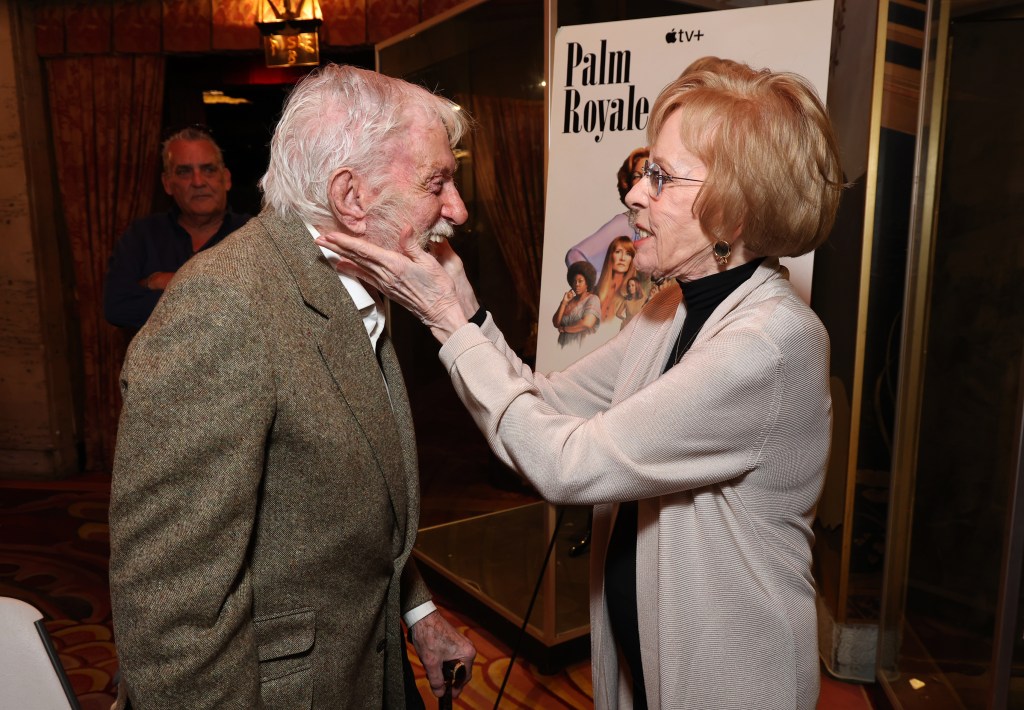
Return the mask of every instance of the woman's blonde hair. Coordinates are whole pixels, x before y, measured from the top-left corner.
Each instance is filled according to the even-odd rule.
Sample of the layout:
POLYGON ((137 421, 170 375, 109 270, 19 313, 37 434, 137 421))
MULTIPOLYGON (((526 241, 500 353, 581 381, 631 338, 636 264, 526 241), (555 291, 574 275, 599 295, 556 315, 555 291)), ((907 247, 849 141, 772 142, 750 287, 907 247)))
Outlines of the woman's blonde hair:
POLYGON ((636 255, 636 247, 630 238, 626 236, 620 236, 613 239, 609 244, 599 276, 596 288, 596 292, 603 303, 614 295, 622 296, 629 278, 636 275, 635 259, 636 255), (622 248, 630 255, 631 261, 619 287, 620 291, 613 294, 612 283, 613 275, 612 264, 614 260, 614 253, 618 247, 622 248))
POLYGON ((813 250, 828 237, 835 217, 843 184, 838 147, 827 112, 808 82, 796 74, 753 69, 746 64, 707 56, 694 62, 659 94, 652 109, 647 135, 652 144, 670 116, 678 111, 682 117, 680 142, 706 165, 707 175, 694 203, 694 211, 708 237, 731 242, 738 232, 749 250, 761 256, 797 256, 813 250))

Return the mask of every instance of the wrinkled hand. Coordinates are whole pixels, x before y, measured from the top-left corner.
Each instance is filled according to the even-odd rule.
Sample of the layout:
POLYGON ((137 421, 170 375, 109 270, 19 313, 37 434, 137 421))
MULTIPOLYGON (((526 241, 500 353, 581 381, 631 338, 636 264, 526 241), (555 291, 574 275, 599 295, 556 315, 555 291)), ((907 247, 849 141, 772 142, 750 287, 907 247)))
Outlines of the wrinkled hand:
MULTIPOLYGON (((411 228, 406 228, 400 237, 398 251, 387 250, 370 243, 365 239, 356 238, 337 233, 324 233, 316 240, 318 244, 333 251, 343 259, 338 265, 339 270, 355 271, 359 277, 411 312, 430 328, 435 337, 443 344, 453 332, 468 322, 462 306, 455 282, 438 259, 421 248, 413 236, 411 228)), ((461 260, 456 264, 451 258, 459 259, 449 247, 445 258, 451 268, 461 270, 461 260)))
POLYGON ((451 246, 449 242, 445 240, 432 246, 431 253, 451 278, 455 286, 460 304, 467 319, 476 313, 479 308, 479 302, 465 272, 463 262, 451 246))
POLYGON ((425 670, 433 694, 438 697, 444 696, 445 684, 441 666, 443 661, 459 659, 465 664, 466 674, 464 682, 460 685, 453 688, 452 696, 457 698, 471 679, 476 650, 468 639, 457 631, 438 611, 434 611, 414 624, 410 632, 413 645, 425 670))

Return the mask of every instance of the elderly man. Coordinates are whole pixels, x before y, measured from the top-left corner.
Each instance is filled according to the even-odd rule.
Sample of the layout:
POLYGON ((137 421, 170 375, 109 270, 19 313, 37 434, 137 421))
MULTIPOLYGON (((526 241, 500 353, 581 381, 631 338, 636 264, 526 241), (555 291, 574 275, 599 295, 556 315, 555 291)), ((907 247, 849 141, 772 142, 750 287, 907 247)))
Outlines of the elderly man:
POLYGON ((407 395, 377 295, 355 277, 335 271, 335 257, 313 241, 320 232, 340 232, 394 250, 413 234, 424 244, 447 237, 468 215, 453 180, 456 165, 452 151, 466 125, 450 103, 410 84, 360 69, 330 65, 304 79, 292 92, 272 140, 270 165, 262 181, 265 209, 241 229, 184 266, 129 349, 122 377, 124 408, 119 429, 110 514, 112 608, 124 686, 135 707, 244 708, 402 708, 419 704, 400 625, 403 617, 435 695, 443 694, 442 660, 460 659, 471 669, 476 650, 436 610, 410 556, 420 515, 416 450, 407 395))
POLYGON ((227 194, 231 187, 231 175, 224 163, 221 150, 208 132, 197 127, 190 127, 173 134, 162 145, 161 154, 163 162, 162 182, 165 192, 175 200, 171 212, 154 214, 135 221, 121 237, 110 257, 104 290, 104 315, 111 324, 136 331, 145 323, 174 273, 193 255, 218 243, 222 238, 245 224, 250 215, 233 213, 227 205, 227 194))

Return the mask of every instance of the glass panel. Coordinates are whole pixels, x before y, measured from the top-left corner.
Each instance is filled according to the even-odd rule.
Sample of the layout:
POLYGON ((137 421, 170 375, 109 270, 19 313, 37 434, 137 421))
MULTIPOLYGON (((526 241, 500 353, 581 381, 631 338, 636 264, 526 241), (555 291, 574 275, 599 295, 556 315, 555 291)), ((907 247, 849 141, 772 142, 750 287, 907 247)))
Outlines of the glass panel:
MULTIPOLYGON (((377 46, 377 71, 428 87, 467 108, 471 116, 477 117, 476 104, 489 99, 535 105, 541 120, 523 130, 523 143, 544 146, 544 0, 488 0, 436 23, 428 23, 377 46)), ((453 244, 464 263, 481 302, 491 312, 510 345, 528 361, 536 344, 536 320, 517 293, 516 279, 501 250, 500 236, 507 225, 488 222, 484 194, 473 179, 478 150, 471 141, 491 139, 478 129, 465 138, 457 153, 460 168, 455 178, 471 218, 458 229, 453 244)), ((456 400, 444 369, 437 362, 437 344, 427 330, 401 308, 391 308, 392 338, 410 388, 417 428, 436 418, 437 401, 445 412, 454 401, 454 433, 442 434, 445 445, 465 434, 475 449, 482 440, 456 400)), ((527 173, 539 176, 544 174, 543 150, 538 150, 527 173)), ((519 184, 513 175, 500 175, 499 184, 519 184)), ((482 467, 489 465, 485 455, 474 459, 482 467)), ((501 470, 494 474, 513 488, 501 470)), ((423 468, 431 475, 431 460, 423 468)))
MULTIPOLYGON (((484 601, 516 625, 521 624, 540 574, 550 539, 546 524, 547 504, 535 503, 508 510, 421 530, 416 545, 417 558, 451 579, 465 591, 484 601)), ((573 555, 570 551, 589 526, 588 508, 568 507, 565 511, 553 554, 557 579, 556 596, 555 643, 589 631, 589 612, 587 591, 589 555, 573 555)), ((531 613, 529 632, 540 640, 545 638, 544 619, 545 597, 551 588, 542 586, 531 613)))
MULTIPOLYGON (((916 474, 903 617, 897 635, 882 641, 895 649, 895 668, 886 673, 887 686, 901 708, 1006 708, 1005 699, 998 697, 993 642, 1001 622, 999 606, 1005 584, 1004 559, 1010 535, 1009 508, 1016 483, 1020 423, 1022 335, 1024 331, 1024 177, 1024 93, 1008 90, 1000 67, 1024 66, 1024 21, 953 23, 933 260, 928 299, 929 309, 919 419, 916 474)), ((1024 707, 1024 687, 1019 687, 1013 707, 1024 707)), ((1014 660, 1021 662, 1024 645, 1018 640, 1014 660)))
MULTIPOLYGON (((533 359, 536 321, 514 281, 514 266, 501 251, 501 238, 513 243, 526 240, 509 222, 499 223, 488 214, 496 198, 483 175, 488 156, 496 156, 494 173, 507 201, 543 185, 544 107, 544 4, 542 0, 490 0, 464 9, 440 22, 425 24, 377 46, 378 70, 433 89, 466 108, 481 127, 489 117, 501 127, 473 131, 456 150, 460 166, 456 180, 471 217, 453 241, 479 297, 502 328, 507 342, 526 361, 533 359)), ((422 494, 421 527, 415 553, 424 566, 517 626, 525 616, 553 531, 557 510, 540 500, 534 491, 494 456, 456 395, 437 357, 438 346, 428 330, 399 307, 390 310, 392 334, 409 390, 418 440, 422 494)), ((588 509, 570 508, 565 511, 553 558, 530 616, 529 633, 539 644, 525 643, 522 652, 533 651, 533 660, 551 670, 582 646, 589 629, 588 554, 570 556, 569 549, 589 530, 588 509)))
MULTIPOLYGON (((834 61, 829 83, 828 108, 840 145, 845 179, 848 183, 831 237, 815 254, 812 306, 828 329, 831 342, 831 382, 833 413, 832 449, 815 525, 815 577, 829 622, 822 629, 820 641, 825 665, 835 676, 870 679, 874 664, 872 624, 877 620, 889 468, 887 441, 892 401, 889 397, 897 360, 890 351, 893 313, 900 301, 905 253, 906 224, 890 217, 906 211, 909 197, 891 187, 908 185, 910 181, 883 182, 878 175, 912 172, 914 136, 890 128, 892 111, 882 112, 889 121, 873 132, 872 115, 889 96, 882 93, 881 78, 874 69, 879 3, 837 3, 832 51, 834 61), (860 266, 866 259, 871 264, 867 277, 860 266), (865 213, 876 212, 865 231, 865 213)), ((904 26, 909 20, 890 17, 891 27, 904 26)))
MULTIPOLYGON (((469 8, 443 21, 416 28, 377 47, 378 71, 427 87, 468 108, 473 116, 474 102, 486 98, 534 103, 539 117, 543 114, 544 39, 543 0, 492 0, 469 8)), ((539 496, 498 461, 455 394, 447 374, 437 359, 438 346, 430 332, 402 308, 392 308, 389 313, 392 336, 408 386, 418 440, 422 496, 421 525, 426 527, 463 519, 539 500, 539 496)), ((459 228, 452 243, 461 257, 480 300, 500 323, 508 344, 528 362, 531 356, 530 333, 535 324, 523 302, 509 295, 517 293, 511 270, 504 258, 474 178, 477 150, 471 141, 491 139, 475 130, 455 152, 460 162, 456 180, 471 219, 459 228)), ((543 154, 538 150, 531 170, 537 182, 543 179, 543 154)), ((528 142, 538 146, 544 145, 543 119, 528 142)))

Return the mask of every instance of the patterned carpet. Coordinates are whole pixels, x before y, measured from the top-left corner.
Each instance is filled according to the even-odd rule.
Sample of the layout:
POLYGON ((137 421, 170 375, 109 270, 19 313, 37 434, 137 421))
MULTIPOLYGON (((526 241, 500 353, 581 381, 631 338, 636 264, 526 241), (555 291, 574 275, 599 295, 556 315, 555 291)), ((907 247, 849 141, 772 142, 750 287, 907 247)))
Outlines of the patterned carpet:
MULTIPOLYGON (((0 484, 0 595, 21 599, 36 606, 47 620, 46 625, 83 710, 107 710, 114 696, 112 679, 118 664, 113 641, 107 575, 109 544, 107 513, 109 496, 104 482, 82 485, 83 490, 54 490, 51 484, 0 484)), ((584 708, 592 706, 589 662, 583 660, 554 675, 540 675, 533 666, 517 660, 501 703, 501 708, 584 708)), ((509 648, 465 616, 443 609, 450 621, 473 641, 478 651, 473 677, 456 706, 466 708, 492 708, 509 663, 509 648)), ((428 708, 437 707, 415 653, 409 653, 421 693, 428 708)))
POLYGON ((107 581, 108 535, 107 516, 108 496, 105 490, 56 491, 0 487, 0 595, 21 599, 37 607, 47 620, 46 625, 83 710, 107 710, 113 698, 112 678, 117 668, 117 659, 112 637, 110 605, 107 581))
MULTIPOLYGON (((118 665, 113 641, 107 577, 109 534, 107 521, 108 485, 102 478, 74 482, 75 490, 66 490, 69 484, 0 482, 0 596, 16 597, 37 606, 47 620, 46 625, 83 710, 107 710, 114 696, 112 679, 118 665)), ((511 709, 556 708, 583 709, 592 707, 592 690, 589 661, 584 659, 548 676, 540 673, 536 667, 518 658, 499 707, 511 709)), ((456 708, 492 709, 510 660, 509 647, 468 617, 441 607, 451 622, 473 641, 478 651, 473 678, 456 704, 456 708)), ((861 686, 836 681, 823 674, 819 710, 872 710, 872 705, 861 686)), ((415 653, 409 653, 427 709, 437 707, 415 653)))

